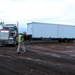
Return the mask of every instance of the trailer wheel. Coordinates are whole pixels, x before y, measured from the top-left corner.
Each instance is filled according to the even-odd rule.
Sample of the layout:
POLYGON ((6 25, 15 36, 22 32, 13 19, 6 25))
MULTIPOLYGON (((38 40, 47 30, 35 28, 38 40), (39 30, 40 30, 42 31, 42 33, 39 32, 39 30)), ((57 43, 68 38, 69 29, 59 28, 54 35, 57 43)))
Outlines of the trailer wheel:
POLYGON ((64 39, 63 38, 63 42, 66 42, 68 40, 64 39))
POLYGON ((71 40, 66 40, 69 42, 73 42, 73 40, 69 39, 71 40))
POLYGON ((61 42, 61 40, 58 40, 58 42, 61 42))

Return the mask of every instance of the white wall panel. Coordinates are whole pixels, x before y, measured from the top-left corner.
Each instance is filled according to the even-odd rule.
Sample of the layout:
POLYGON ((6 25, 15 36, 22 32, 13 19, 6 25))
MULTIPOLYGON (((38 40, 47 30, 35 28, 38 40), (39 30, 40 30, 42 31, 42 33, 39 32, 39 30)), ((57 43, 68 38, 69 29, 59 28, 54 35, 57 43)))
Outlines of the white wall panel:
POLYGON ((57 36, 57 25, 53 25, 45 24, 34 24, 33 27, 34 31, 33 32, 33 37, 37 37, 50 38, 48 37, 56 38, 57 36))
POLYGON ((59 36, 57 37, 66 38, 75 38, 75 26, 71 26, 67 25, 69 26, 65 25, 60 25, 59 28, 59 36))
POLYGON ((31 34, 33 38, 42 38, 40 37, 45 38, 51 38, 49 37, 54 38, 75 38, 75 26, 67 25, 55 24, 43 23, 35 22, 31 22, 33 23, 29 23, 27 26, 27 34, 31 34))

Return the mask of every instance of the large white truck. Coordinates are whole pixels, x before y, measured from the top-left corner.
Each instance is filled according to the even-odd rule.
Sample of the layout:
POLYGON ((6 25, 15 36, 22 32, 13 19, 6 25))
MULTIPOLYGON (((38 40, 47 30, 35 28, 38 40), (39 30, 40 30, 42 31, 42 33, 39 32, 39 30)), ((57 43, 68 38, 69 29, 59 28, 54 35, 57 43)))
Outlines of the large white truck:
POLYGON ((0 45, 10 44, 15 45, 17 44, 17 40, 18 32, 18 28, 16 24, 6 24, 2 25, 2 28, 0 30, 0 45))
POLYGON ((69 42, 75 40, 75 26, 71 25, 55 24, 47 23, 46 23, 32 22, 31 23, 27 23, 27 34, 33 38, 47 38, 55 40, 58 40, 59 42, 64 41, 64 42, 67 41, 69 42))

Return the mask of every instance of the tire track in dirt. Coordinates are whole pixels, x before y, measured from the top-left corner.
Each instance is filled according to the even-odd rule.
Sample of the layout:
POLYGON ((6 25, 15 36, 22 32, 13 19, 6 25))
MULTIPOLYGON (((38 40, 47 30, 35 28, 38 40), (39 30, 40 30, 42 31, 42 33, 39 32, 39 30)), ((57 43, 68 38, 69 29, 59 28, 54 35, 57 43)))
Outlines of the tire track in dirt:
POLYGON ((63 53, 58 52, 54 51, 56 52, 52 51, 48 52, 45 50, 44 51, 42 50, 33 48, 26 46, 27 51, 24 55, 23 51, 21 54, 16 54, 16 48, 18 47, 3 47, 5 48, 1 47, 0 50, 0 67, 1 65, 0 70, 0 74, 9 75, 11 74, 12 75, 51 75, 49 74, 54 75, 73 75, 73 74, 75 75, 75 59, 63 53), (7 71, 7 74, 6 73, 7 71))

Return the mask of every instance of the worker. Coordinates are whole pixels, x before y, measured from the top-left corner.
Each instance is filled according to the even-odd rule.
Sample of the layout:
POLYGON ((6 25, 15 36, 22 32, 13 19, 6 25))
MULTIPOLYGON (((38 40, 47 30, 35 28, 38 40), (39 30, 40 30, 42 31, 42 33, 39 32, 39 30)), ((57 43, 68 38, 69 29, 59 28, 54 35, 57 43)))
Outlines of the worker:
POLYGON ((26 37, 27 35, 25 31, 23 34, 23 36, 25 41, 26 41, 26 37))
POLYGON ((18 54, 21 52, 19 51, 21 47, 25 53, 26 52, 24 44, 24 39, 22 34, 19 34, 18 37, 18 43, 17 54, 18 54))

